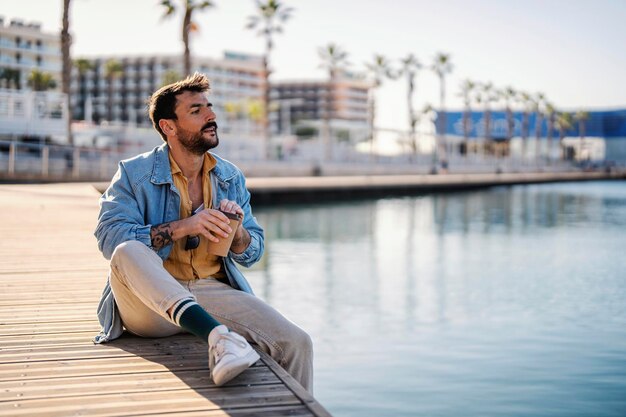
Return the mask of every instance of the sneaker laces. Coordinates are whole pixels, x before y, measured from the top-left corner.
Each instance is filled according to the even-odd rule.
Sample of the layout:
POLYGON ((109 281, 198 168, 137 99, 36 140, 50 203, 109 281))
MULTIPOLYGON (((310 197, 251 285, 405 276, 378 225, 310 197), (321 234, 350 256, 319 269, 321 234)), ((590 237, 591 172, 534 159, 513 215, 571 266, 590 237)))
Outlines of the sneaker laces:
POLYGON ((224 354, 228 353, 227 344, 229 342, 233 343, 243 349, 245 349, 248 343, 241 336, 231 333, 222 334, 214 346, 210 346, 210 352, 214 358, 211 362, 215 364, 220 361, 224 354))

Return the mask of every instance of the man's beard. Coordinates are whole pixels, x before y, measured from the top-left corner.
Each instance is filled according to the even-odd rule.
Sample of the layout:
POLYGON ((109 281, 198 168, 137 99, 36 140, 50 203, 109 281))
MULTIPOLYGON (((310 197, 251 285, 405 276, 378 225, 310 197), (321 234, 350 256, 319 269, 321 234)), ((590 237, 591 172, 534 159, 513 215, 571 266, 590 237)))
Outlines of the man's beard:
POLYGON ((202 155, 209 150, 218 146, 219 142, 219 138, 217 132, 217 124, 214 122, 208 122, 200 131, 195 133, 184 129, 179 126, 177 126, 178 139, 183 147, 192 154, 198 155, 202 155), (210 138, 205 138, 202 131, 210 127, 215 127, 215 136, 210 138))

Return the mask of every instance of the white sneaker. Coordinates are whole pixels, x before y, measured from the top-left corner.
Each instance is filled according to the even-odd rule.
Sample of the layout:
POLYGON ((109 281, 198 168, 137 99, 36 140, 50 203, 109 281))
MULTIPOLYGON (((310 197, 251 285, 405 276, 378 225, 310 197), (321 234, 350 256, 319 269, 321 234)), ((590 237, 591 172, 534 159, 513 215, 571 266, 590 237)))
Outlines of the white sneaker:
POLYGON ((242 336, 234 332, 230 332, 225 325, 220 325, 212 330, 209 336, 209 367, 213 381, 217 386, 221 386, 241 373, 261 358, 257 353, 242 336))

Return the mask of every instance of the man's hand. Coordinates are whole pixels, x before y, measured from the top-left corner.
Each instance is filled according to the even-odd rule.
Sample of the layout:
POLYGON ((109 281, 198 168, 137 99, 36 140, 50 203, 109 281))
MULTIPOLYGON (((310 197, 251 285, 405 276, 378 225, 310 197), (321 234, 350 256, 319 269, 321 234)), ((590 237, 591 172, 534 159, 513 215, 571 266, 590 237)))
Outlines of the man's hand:
POLYGON ((235 233, 233 241, 231 245, 230 250, 235 253, 243 253, 250 243, 251 239, 250 235, 247 230, 243 227, 244 217, 244 213, 240 206, 236 202, 224 199, 220 203, 219 210, 230 213, 238 214, 240 217, 240 221, 235 233))
POLYGON ((227 238, 232 230, 229 224, 231 220, 218 210, 212 209, 204 209, 196 214, 180 221, 182 224, 181 232, 185 235, 202 235, 210 241, 217 243, 220 238, 227 238))

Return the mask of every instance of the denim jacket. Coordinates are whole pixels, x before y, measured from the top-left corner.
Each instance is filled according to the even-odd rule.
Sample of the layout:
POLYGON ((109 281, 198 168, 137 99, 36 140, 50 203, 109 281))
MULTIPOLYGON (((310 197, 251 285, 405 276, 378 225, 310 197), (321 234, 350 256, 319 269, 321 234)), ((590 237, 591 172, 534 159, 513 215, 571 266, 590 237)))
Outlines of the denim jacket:
MULTIPOLYGON (((99 248, 106 259, 110 260, 116 247, 125 241, 138 240, 151 248, 150 228, 155 225, 180 219, 180 194, 173 182, 168 154, 169 148, 166 143, 151 151, 127 160, 121 161, 109 187, 100 199, 100 212, 95 233, 99 248)), ((218 163, 211 172, 212 190, 212 203, 215 208, 223 198, 237 202, 244 212, 244 226, 251 236, 251 241, 247 249, 241 254, 230 252, 223 260, 225 272, 232 287, 252 294, 252 289, 242 273, 237 269, 235 262, 248 268, 262 257, 264 246, 264 232, 252 215, 250 204, 250 194, 246 188, 244 175, 234 164, 213 154, 218 163)), ((103 343, 117 338, 122 334, 123 328, 108 279, 97 310, 101 331, 94 339, 94 343, 103 343)), ((169 255, 173 245, 168 245, 156 251, 160 258, 165 260, 169 255)))

